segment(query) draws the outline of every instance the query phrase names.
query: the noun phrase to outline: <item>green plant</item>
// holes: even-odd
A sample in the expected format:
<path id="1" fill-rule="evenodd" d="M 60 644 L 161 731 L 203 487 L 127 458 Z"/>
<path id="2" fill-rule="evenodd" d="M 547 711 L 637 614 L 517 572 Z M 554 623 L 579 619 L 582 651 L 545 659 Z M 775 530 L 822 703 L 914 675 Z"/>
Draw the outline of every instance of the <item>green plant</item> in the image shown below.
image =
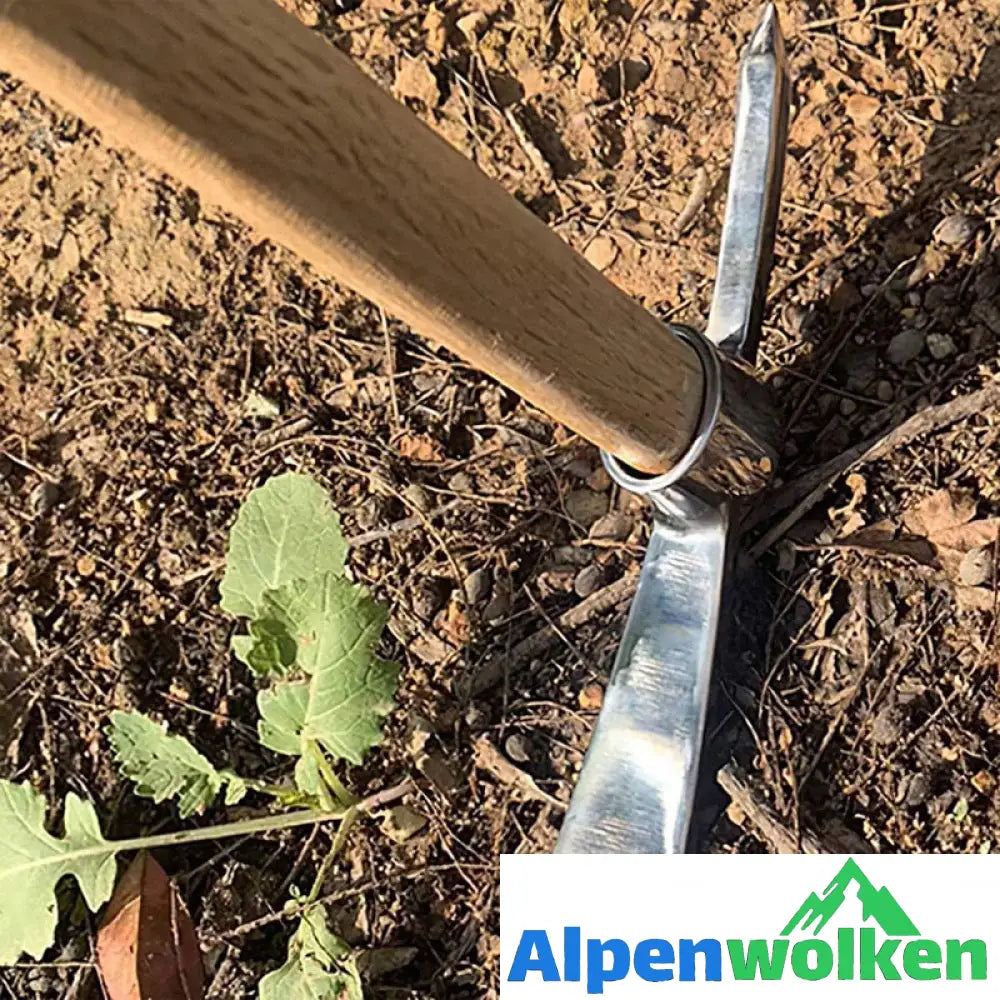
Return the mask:
<path id="1" fill-rule="evenodd" d="M 111 897 L 119 852 L 239 836 L 321 822 L 339 822 L 336 837 L 308 895 L 297 904 L 298 926 L 290 939 L 287 963 L 260 981 L 260 999 L 361 997 L 360 981 L 346 945 L 327 930 L 323 911 L 316 901 L 327 869 L 357 817 L 385 801 L 391 792 L 358 802 L 337 775 L 336 762 L 358 763 L 381 738 L 381 721 L 391 708 L 398 677 L 398 665 L 378 658 L 374 651 L 387 615 L 345 572 L 346 546 L 337 516 L 324 490 L 308 477 L 289 473 L 271 479 L 247 497 L 230 532 L 224 578 L 220 587 L 222 609 L 246 620 L 246 630 L 233 638 L 232 651 L 258 677 L 258 737 L 263 747 L 294 759 L 293 783 L 273 785 L 217 768 L 188 741 L 137 712 L 112 712 L 108 733 L 121 774 L 135 783 L 135 793 L 158 802 L 176 798 L 181 818 L 202 812 L 222 794 L 227 806 L 254 792 L 298 810 L 208 827 L 118 841 L 104 840 L 93 805 L 71 793 L 65 801 L 63 838 L 52 837 L 44 828 L 45 801 L 30 785 L 0 781 L 0 962 L 13 962 L 23 951 L 38 958 L 53 941 L 57 917 L 55 886 L 64 875 L 74 876 L 90 909 L 95 910 Z"/>

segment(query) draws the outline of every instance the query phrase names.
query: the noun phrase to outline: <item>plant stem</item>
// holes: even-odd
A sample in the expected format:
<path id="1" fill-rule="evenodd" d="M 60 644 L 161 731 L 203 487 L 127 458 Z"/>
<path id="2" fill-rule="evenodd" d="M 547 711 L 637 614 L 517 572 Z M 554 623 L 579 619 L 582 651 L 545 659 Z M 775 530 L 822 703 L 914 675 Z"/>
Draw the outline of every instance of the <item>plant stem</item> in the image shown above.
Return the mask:
<path id="1" fill-rule="evenodd" d="M 331 811 L 319 810 L 302 810 L 275 816 L 267 816 L 195 829 L 107 842 L 105 846 L 86 849 L 86 853 L 104 853 L 110 848 L 116 851 L 137 850 L 173 846 L 181 844 L 240 836 L 286 829 L 298 826 L 343 819 L 346 814 L 344 809 Z"/>
<path id="2" fill-rule="evenodd" d="M 317 872 L 311 889 L 307 898 L 308 903 L 314 903 L 319 895 L 327 874 L 334 860 L 344 845 L 348 834 L 359 816 L 359 808 L 353 805 L 345 813 L 338 828 L 330 849 Z"/>
<path id="3" fill-rule="evenodd" d="M 275 785 L 249 778 L 243 778 L 242 780 L 248 789 L 287 802 L 293 802 L 297 801 L 301 804 L 306 804 L 309 798 L 290 786 Z"/>
<path id="4" fill-rule="evenodd" d="M 317 765 L 322 779 L 333 792 L 337 799 L 347 808 L 358 801 L 347 789 L 338 778 L 324 752 L 315 740 L 307 740 L 307 746 Z"/>

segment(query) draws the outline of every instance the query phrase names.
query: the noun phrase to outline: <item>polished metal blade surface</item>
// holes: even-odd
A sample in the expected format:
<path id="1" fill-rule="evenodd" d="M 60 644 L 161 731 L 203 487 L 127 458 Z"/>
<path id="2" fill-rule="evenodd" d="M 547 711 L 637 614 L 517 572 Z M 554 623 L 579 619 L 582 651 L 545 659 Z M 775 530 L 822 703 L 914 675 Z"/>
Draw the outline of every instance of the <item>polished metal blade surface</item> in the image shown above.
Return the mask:
<path id="1" fill-rule="evenodd" d="M 768 3 L 742 55 L 736 105 L 736 122 L 732 161 L 714 294 L 706 335 L 722 352 L 752 361 L 756 354 L 773 249 L 786 149 L 790 93 L 784 43 L 775 6 Z"/>
<path id="2" fill-rule="evenodd" d="M 726 525 L 722 510 L 676 490 L 654 505 L 654 523 L 637 590 L 589 750 L 557 843 L 556 853 L 680 853 L 684 850 L 698 765 L 716 635 L 725 557 Z"/>
<path id="3" fill-rule="evenodd" d="M 725 508 L 675 485 L 660 492 L 647 492 L 653 508 L 653 528 L 638 587 L 589 750 L 557 844 L 556 853 L 683 853 L 690 823 L 719 619 L 726 560 L 727 520 Z M 714 298 L 706 336 L 720 352 L 751 362 L 756 353 L 769 274 L 782 177 L 788 113 L 788 85 L 783 42 L 775 8 L 768 3 L 744 51 L 740 71 L 734 151 Z M 618 475 L 619 485 L 638 490 L 637 485 Z"/>

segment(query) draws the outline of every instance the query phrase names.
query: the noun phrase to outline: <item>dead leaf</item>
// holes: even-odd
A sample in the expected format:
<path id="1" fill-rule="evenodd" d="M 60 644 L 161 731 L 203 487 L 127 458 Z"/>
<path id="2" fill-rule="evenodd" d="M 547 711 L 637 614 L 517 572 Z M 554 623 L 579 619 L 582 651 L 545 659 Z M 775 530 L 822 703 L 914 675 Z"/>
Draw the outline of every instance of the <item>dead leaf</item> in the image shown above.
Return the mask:
<path id="1" fill-rule="evenodd" d="M 954 587 L 954 596 L 956 605 L 959 611 L 966 613 L 973 612 L 993 612 L 996 608 L 996 596 L 992 590 L 984 587 L 972 587 L 959 585 Z"/>
<path id="2" fill-rule="evenodd" d="M 962 557 L 958 568 L 958 578 L 963 585 L 976 587 L 989 583 L 992 579 L 994 570 L 994 546 L 990 545 L 972 549 Z"/>
<path id="3" fill-rule="evenodd" d="M 902 557 L 913 560 L 922 565 L 932 566 L 936 564 L 934 546 L 925 538 L 909 536 L 896 537 L 894 531 L 881 524 L 865 528 L 835 542 L 833 547 L 878 554 Z"/>
<path id="4" fill-rule="evenodd" d="M 942 533 L 971 521 L 975 514 L 976 508 L 975 500 L 969 495 L 947 489 L 940 489 L 922 499 L 903 514 L 903 522 L 910 534 L 923 536 L 936 543 L 937 537 Z"/>
<path id="5" fill-rule="evenodd" d="M 993 518 L 973 521 L 937 533 L 930 538 L 938 548 L 952 549 L 964 553 L 995 542 L 1000 532 L 1000 519 Z"/>
<path id="6" fill-rule="evenodd" d="M 434 462 L 443 460 L 445 456 L 443 446 L 429 435 L 405 433 L 396 442 L 397 450 L 402 457 L 421 462 Z"/>
<path id="7" fill-rule="evenodd" d="M 163 869 L 146 851 L 139 853 L 120 880 L 97 935 L 98 966 L 109 1000 L 201 1000 L 204 988 L 204 974 L 199 945 L 191 919 L 181 899 Z"/>

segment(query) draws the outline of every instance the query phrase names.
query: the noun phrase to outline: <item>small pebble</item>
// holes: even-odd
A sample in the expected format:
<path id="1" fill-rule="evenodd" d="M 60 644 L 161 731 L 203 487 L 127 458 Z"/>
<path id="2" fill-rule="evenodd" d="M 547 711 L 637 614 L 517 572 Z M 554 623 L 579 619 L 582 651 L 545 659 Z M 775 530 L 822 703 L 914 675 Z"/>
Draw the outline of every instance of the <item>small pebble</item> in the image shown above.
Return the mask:
<path id="1" fill-rule="evenodd" d="M 972 310 L 973 316 L 985 325 L 994 334 L 1000 335 L 1000 307 L 994 301 L 980 300 L 975 303 Z"/>
<path id="2" fill-rule="evenodd" d="M 990 331 L 986 328 L 982 326 L 975 326 L 969 335 L 969 350 L 972 352 L 979 351 L 992 341 L 992 337 Z"/>
<path id="3" fill-rule="evenodd" d="M 48 513 L 58 501 L 60 493 L 59 486 L 53 483 L 42 481 L 32 491 L 30 495 L 30 503 L 36 514 L 42 516 Z"/>
<path id="4" fill-rule="evenodd" d="M 509 597 L 505 594 L 497 594 L 487 604 L 483 612 L 483 619 L 487 622 L 493 622 L 508 616 L 510 609 L 510 602 Z"/>
<path id="5" fill-rule="evenodd" d="M 841 415 L 845 416 L 851 416 L 857 411 L 858 405 L 855 401 L 849 398 L 842 398 L 839 407 Z"/>
<path id="6" fill-rule="evenodd" d="M 458 780 L 448 763 L 439 754 L 428 754 L 417 760 L 417 768 L 440 792 L 445 793 L 453 791 L 458 786 Z"/>
<path id="7" fill-rule="evenodd" d="M 993 568 L 994 558 L 992 544 L 972 550 L 965 554 L 960 564 L 959 571 L 960 582 L 967 586 L 980 586 L 989 582 L 993 575 Z"/>
<path id="8" fill-rule="evenodd" d="M 898 366 L 904 365 L 918 356 L 925 346 L 926 338 L 922 332 L 914 329 L 904 329 L 893 337 L 889 343 L 887 350 L 887 358 L 891 363 Z"/>
<path id="9" fill-rule="evenodd" d="M 489 595 L 492 579 L 489 570 L 485 567 L 480 567 L 467 575 L 463 582 L 463 589 L 470 605 L 475 606 L 484 601 Z"/>
<path id="10" fill-rule="evenodd" d="M 620 511 L 614 511 L 598 519 L 591 527 L 589 531 L 589 538 L 597 540 L 624 541 L 630 535 L 633 525 L 633 520 L 627 513 Z"/>
<path id="11" fill-rule="evenodd" d="M 607 513 L 609 500 L 606 494 L 587 489 L 579 489 L 571 492 L 565 499 L 565 508 L 569 517 L 584 527 L 588 528 Z"/>
<path id="12" fill-rule="evenodd" d="M 876 394 L 878 399 L 882 402 L 890 402 L 894 399 L 895 393 L 891 382 L 884 380 L 880 380 L 876 387 Z"/>
<path id="13" fill-rule="evenodd" d="M 613 265 L 619 254 L 618 248 L 611 238 L 603 236 L 597 236 L 587 247 L 583 253 L 584 258 L 595 268 L 600 271 L 604 271 Z"/>
<path id="14" fill-rule="evenodd" d="M 973 285 L 977 298 L 981 299 L 992 300 L 1000 296 L 1000 272 L 996 271 L 983 271 L 976 278 Z"/>
<path id="15" fill-rule="evenodd" d="M 76 569 L 80 576 L 87 577 L 92 576 L 96 571 L 96 563 L 92 556 L 85 554 L 77 559 L 76 564 Z"/>
<path id="16" fill-rule="evenodd" d="M 966 245 L 974 236 L 978 227 L 978 220 L 964 213 L 955 213 L 944 218 L 935 228 L 933 234 L 934 240 L 943 246 L 953 249 L 958 249 Z"/>
<path id="17" fill-rule="evenodd" d="M 529 762 L 530 758 L 530 750 L 528 742 L 523 735 L 516 733 L 509 736 L 506 740 L 504 746 L 506 754 L 513 762 L 523 764 Z"/>
<path id="18" fill-rule="evenodd" d="M 603 572 L 595 562 L 581 569 L 574 580 L 574 589 L 577 595 L 582 598 L 589 596 L 599 588 L 603 581 Z"/>
<path id="19" fill-rule="evenodd" d="M 931 356 L 937 360 L 942 360 L 956 353 L 957 349 L 953 339 L 950 335 L 939 333 L 931 333 L 927 335 L 926 342 L 927 349 Z"/>
<path id="20" fill-rule="evenodd" d="M 383 832 L 391 839 L 397 843 L 404 843 L 425 827 L 428 822 L 427 818 L 408 806 L 402 805 L 391 808 L 384 816 L 381 825 Z"/>
<path id="21" fill-rule="evenodd" d="M 431 501 L 426 491 L 418 483 L 410 483 L 403 491 L 403 495 L 416 510 L 426 514 L 431 508 Z"/>

